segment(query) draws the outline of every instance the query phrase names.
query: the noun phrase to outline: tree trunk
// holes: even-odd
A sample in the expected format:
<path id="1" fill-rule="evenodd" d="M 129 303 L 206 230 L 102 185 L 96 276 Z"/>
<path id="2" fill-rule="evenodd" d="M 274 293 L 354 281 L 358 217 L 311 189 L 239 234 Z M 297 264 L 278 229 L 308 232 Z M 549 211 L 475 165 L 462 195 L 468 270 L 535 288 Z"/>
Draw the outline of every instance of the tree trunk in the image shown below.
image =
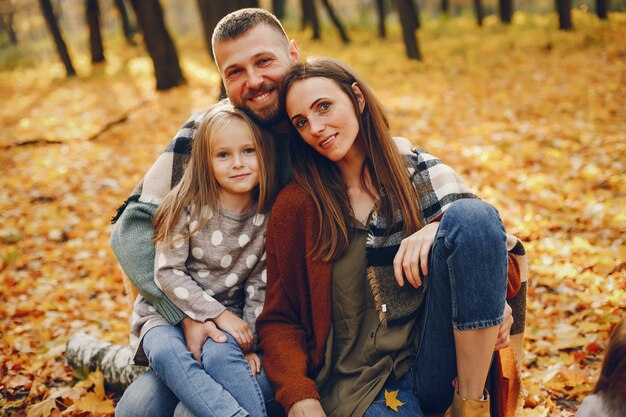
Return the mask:
<path id="1" fill-rule="evenodd" d="M 89 29 L 89 33 L 91 57 L 91 62 L 96 63 L 105 62 L 101 32 L 100 21 L 100 10 L 98 0 L 87 0 L 86 5 L 86 19 Z"/>
<path id="2" fill-rule="evenodd" d="M 378 36 L 381 38 L 386 38 L 386 34 L 385 17 L 386 17 L 385 4 L 384 0 L 376 0 L 376 7 L 378 18 Z"/>
<path id="3" fill-rule="evenodd" d="M 415 25 L 417 21 L 414 14 L 412 18 L 411 13 L 415 11 L 411 0 L 396 0 L 396 4 L 401 24 L 406 53 L 408 58 L 411 59 L 421 60 L 421 56 L 418 44 Z"/>
<path id="4" fill-rule="evenodd" d="M 311 24 L 313 32 L 312 39 L 317 40 L 321 38 L 319 20 L 316 6 L 314 0 L 301 0 L 302 16 L 302 29 L 304 29 L 309 25 L 307 24 Z"/>
<path id="5" fill-rule="evenodd" d="M 285 0 L 272 0 L 272 7 L 273 13 L 279 20 L 284 18 L 285 16 Z"/>
<path id="6" fill-rule="evenodd" d="M 120 15 L 124 36 L 128 44 L 133 46 L 137 45 L 133 37 L 137 31 L 135 27 L 131 23 L 129 14 L 124 0 L 115 0 L 114 2 L 117 9 Z"/>
<path id="7" fill-rule="evenodd" d="M 337 29 L 342 40 L 343 44 L 349 44 L 350 40 L 340 20 L 336 14 L 332 5 L 331 5 L 329 0 L 321 0 L 323 5 L 328 13 L 329 17 Z"/>
<path id="8" fill-rule="evenodd" d="M 441 0 L 441 5 L 440 9 L 443 14 L 448 15 L 449 13 L 449 0 Z"/>
<path id="9" fill-rule="evenodd" d="M 499 0 L 499 5 L 500 19 L 502 23 L 506 24 L 510 24 L 512 20 L 513 8 L 513 0 Z"/>
<path id="10" fill-rule="evenodd" d="M 82 333 L 71 336 L 66 346 L 66 350 L 65 355 L 67 364 L 73 369 L 79 372 L 85 373 L 94 371 L 99 368 L 103 373 L 105 382 L 108 388 L 114 392 L 121 393 L 129 385 L 143 373 L 148 369 L 146 367 L 136 366 L 132 364 L 132 360 L 133 352 L 129 346 L 114 345 L 110 343 L 98 340 Z"/>
<path id="11" fill-rule="evenodd" d="M 197 0 L 197 4 L 202 24 L 205 43 L 205 45 L 210 55 L 213 59 L 212 43 L 211 41 L 213 29 L 215 28 L 216 22 L 213 11 L 213 5 L 216 3 L 209 0 Z"/>
<path id="12" fill-rule="evenodd" d="M 419 7 L 416 1 L 417 0 L 412 0 L 407 2 L 407 6 L 411 9 L 409 14 L 412 19 L 414 19 L 413 26 L 414 26 L 416 30 L 420 28 L 421 28 L 420 14 Z"/>
<path id="13" fill-rule="evenodd" d="M 556 0 L 556 5 L 559 17 L 559 30 L 573 30 L 573 26 L 571 16 L 571 0 Z"/>
<path id="14" fill-rule="evenodd" d="M 144 39 L 148 52 L 152 59 L 155 72 L 157 90 L 166 90 L 177 86 L 185 82 L 175 46 L 167 30 L 165 23 L 162 9 L 159 0 L 131 0 L 139 24 L 142 29 L 144 35 Z"/>
<path id="15" fill-rule="evenodd" d="M 605 20 L 608 19 L 609 0 L 596 0 L 596 12 L 598 16 L 601 20 Z"/>
<path id="16" fill-rule="evenodd" d="M 18 41 L 17 36 L 14 25 L 14 20 L 15 8 L 12 3 L 8 0 L 0 0 L 0 32 L 4 31 L 8 34 L 9 42 L 13 45 L 17 45 Z"/>
<path id="17" fill-rule="evenodd" d="M 237 2 L 230 2 L 210 0 L 197 0 L 197 3 L 201 18 L 205 43 L 211 57 L 214 59 L 211 40 L 213 32 L 217 24 L 223 17 L 232 12 L 243 7 L 250 7 L 250 0 L 245 3 L 241 1 Z"/>
<path id="18" fill-rule="evenodd" d="M 44 16 L 45 20 L 53 38 L 59 55 L 65 67 L 67 76 L 68 77 L 76 76 L 76 72 L 71 61 L 71 59 L 67 50 L 66 44 L 63 38 L 50 0 L 40 0 L 40 7 Z"/>
<path id="19" fill-rule="evenodd" d="M 483 22 L 483 14 L 482 1 L 480 0 L 473 0 L 473 3 L 475 11 L 477 23 L 478 26 L 482 26 Z"/>

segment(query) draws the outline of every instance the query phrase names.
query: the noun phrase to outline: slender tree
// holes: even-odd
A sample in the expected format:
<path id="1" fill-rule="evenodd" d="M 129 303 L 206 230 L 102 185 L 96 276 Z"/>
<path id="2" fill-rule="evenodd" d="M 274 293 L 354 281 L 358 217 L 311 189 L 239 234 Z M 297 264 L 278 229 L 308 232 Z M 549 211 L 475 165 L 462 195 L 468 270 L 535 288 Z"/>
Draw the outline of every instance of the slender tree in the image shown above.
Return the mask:
<path id="1" fill-rule="evenodd" d="M 135 46 L 136 44 L 134 37 L 138 29 L 132 24 L 127 7 L 124 0 L 115 0 L 114 3 L 119 13 L 122 24 L 123 33 L 127 43 L 131 45 Z"/>
<path id="2" fill-rule="evenodd" d="M 512 20 L 513 10 L 513 0 L 499 0 L 499 9 L 500 19 L 502 23 L 506 24 L 510 24 Z"/>
<path id="3" fill-rule="evenodd" d="M 323 5 L 328 13 L 330 19 L 337 29 L 340 36 L 344 44 L 349 44 L 350 40 L 345 30 L 343 25 L 334 10 L 334 9 L 329 0 L 321 0 Z"/>
<path id="4" fill-rule="evenodd" d="M 417 17 L 411 15 L 415 10 L 413 6 L 412 0 L 397 0 L 395 1 L 400 19 L 407 58 L 421 60 L 421 56 L 416 31 L 417 29 L 416 24 L 418 21 Z"/>
<path id="5" fill-rule="evenodd" d="M 556 7 L 558 12 L 559 20 L 559 30 L 573 30 L 573 26 L 571 16 L 571 0 L 556 0 Z"/>
<path id="6" fill-rule="evenodd" d="M 605 20 L 608 19 L 609 1 L 610 0 L 597 0 L 595 1 L 596 7 L 596 12 L 598 16 L 601 20 Z"/>
<path id="7" fill-rule="evenodd" d="M 55 14 L 50 0 L 40 0 L 40 7 L 44 16 L 47 25 L 50 31 L 56 46 L 59 55 L 65 67 L 67 76 L 68 77 L 76 76 L 76 72 L 74 68 L 64 40 L 58 24 L 57 18 Z"/>
<path id="8" fill-rule="evenodd" d="M 285 0 L 272 0 L 272 6 L 273 14 L 279 19 L 283 19 L 285 16 Z"/>
<path id="9" fill-rule="evenodd" d="M 312 28 L 313 32 L 312 39 L 316 40 L 321 38 L 319 19 L 316 5 L 314 0 L 301 0 L 302 17 L 301 24 L 303 30 L 310 24 Z"/>
<path id="10" fill-rule="evenodd" d="M 9 42 L 13 45 L 17 45 L 18 41 L 17 36 L 14 25 L 14 20 L 15 8 L 10 0 L 0 0 L 0 32 L 4 31 L 8 34 Z"/>
<path id="11" fill-rule="evenodd" d="M 130 0 L 143 33 L 147 50 L 152 59 L 155 72 L 157 90 L 166 90 L 184 83 L 185 81 L 179 62 L 178 55 L 174 44 L 169 34 L 165 24 L 163 13 L 159 0 Z"/>
<path id="12" fill-rule="evenodd" d="M 386 18 L 385 2 L 384 0 L 376 0 L 376 7 L 378 19 L 378 36 L 385 39 L 386 35 L 385 16 Z"/>
<path id="13" fill-rule="evenodd" d="M 410 18 L 414 20 L 413 21 L 412 25 L 416 28 L 414 29 L 419 29 L 421 26 L 420 16 L 420 12 L 419 7 L 416 0 L 409 0 L 411 1 L 407 1 L 407 5 L 409 13 Z"/>
<path id="14" fill-rule="evenodd" d="M 97 63 L 103 62 L 105 61 L 100 22 L 100 10 L 98 0 L 87 0 L 85 9 L 86 15 L 86 19 L 89 29 L 89 33 L 91 57 L 91 63 Z"/>
<path id="15" fill-rule="evenodd" d="M 449 13 L 449 0 L 441 0 L 441 3 L 440 10 L 443 14 L 448 15 Z"/>
<path id="16" fill-rule="evenodd" d="M 482 26 L 483 22 L 483 14 L 482 1 L 480 0 L 473 0 L 473 3 L 476 17 L 477 23 L 478 26 Z"/>

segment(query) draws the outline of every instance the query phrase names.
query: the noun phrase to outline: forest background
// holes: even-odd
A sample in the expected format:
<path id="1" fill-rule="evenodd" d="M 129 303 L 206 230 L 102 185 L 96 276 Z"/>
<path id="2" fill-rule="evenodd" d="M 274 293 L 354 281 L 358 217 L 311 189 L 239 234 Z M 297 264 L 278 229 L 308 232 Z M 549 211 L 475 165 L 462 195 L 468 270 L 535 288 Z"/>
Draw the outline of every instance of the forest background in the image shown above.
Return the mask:
<path id="1" fill-rule="evenodd" d="M 320 40 L 312 40 L 311 28 L 301 28 L 299 2 L 287 1 L 284 21 L 288 33 L 299 42 L 303 55 L 328 55 L 347 61 L 369 82 L 388 110 L 395 135 L 405 136 L 454 167 L 480 196 L 498 207 L 509 231 L 524 240 L 530 264 L 524 367 L 525 416 L 571 416 L 597 379 L 609 332 L 626 310 L 626 20 L 624 0 L 612 0 L 606 21 L 595 16 L 595 2 L 575 0 L 570 11 L 574 30 L 562 31 L 552 1 L 516 0 L 511 25 L 500 22 L 496 1 L 483 1 L 483 26 L 478 26 L 470 1 L 451 1 L 448 14 L 441 14 L 439 1 L 419 0 L 421 25 L 417 31 L 422 61 L 406 58 L 399 18 L 387 1 L 386 38 L 379 38 L 374 0 L 331 1 L 352 42 L 343 44 L 326 14 L 320 9 Z M 196 1 L 161 0 L 167 27 L 177 49 L 186 84 L 156 92 L 153 66 L 139 33 L 132 36 L 133 46 L 126 41 L 113 0 L 100 0 L 100 13 L 105 62 L 92 65 L 83 0 L 52 1 L 77 75 L 67 79 L 36 0 L 2 0 L 0 14 L 12 9 L 17 44 L 13 44 L 7 31 L 0 31 L 0 354 L 0 416 L 27 416 L 111 414 L 118 394 L 105 387 L 101 372 L 74 371 L 64 362 L 67 339 L 80 332 L 117 344 L 127 343 L 130 312 L 119 268 L 108 244 L 112 216 L 188 116 L 214 102 L 220 93 L 220 79 L 205 46 Z M 272 9 L 269 0 L 260 5 Z"/>

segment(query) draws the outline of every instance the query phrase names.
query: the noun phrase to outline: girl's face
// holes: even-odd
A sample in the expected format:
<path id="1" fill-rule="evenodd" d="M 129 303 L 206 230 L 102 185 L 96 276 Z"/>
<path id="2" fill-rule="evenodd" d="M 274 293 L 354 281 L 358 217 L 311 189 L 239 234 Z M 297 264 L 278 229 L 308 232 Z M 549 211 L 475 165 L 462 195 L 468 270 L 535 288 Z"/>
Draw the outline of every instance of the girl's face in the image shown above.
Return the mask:
<path id="1" fill-rule="evenodd" d="M 234 118 L 224 126 L 215 130 L 212 134 L 209 160 L 216 180 L 220 187 L 220 193 L 222 200 L 226 198 L 239 197 L 249 198 L 252 192 L 259 182 L 259 167 L 256 148 L 249 128 L 243 121 Z"/>
<path id="2" fill-rule="evenodd" d="M 359 124 L 352 101 L 348 95 L 344 93 L 334 81 L 326 78 L 316 77 L 295 81 L 286 95 L 286 108 L 290 121 L 297 130 L 304 141 L 319 153 L 334 162 L 341 161 L 351 151 L 359 133 Z M 360 111 L 363 111 L 364 99 L 361 90 L 355 83 L 352 88 L 359 101 Z"/>

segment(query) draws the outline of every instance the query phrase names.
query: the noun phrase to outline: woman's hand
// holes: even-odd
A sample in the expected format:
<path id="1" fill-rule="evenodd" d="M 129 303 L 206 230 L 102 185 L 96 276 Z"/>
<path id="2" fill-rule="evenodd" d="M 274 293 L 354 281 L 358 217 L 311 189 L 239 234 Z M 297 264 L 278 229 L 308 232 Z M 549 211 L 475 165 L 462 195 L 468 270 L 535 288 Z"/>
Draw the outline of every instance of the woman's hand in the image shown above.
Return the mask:
<path id="1" fill-rule="evenodd" d="M 510 344 L 510 333 L 514 320 L 512 314 L 512 309 L 506 301 L 503 314 L 503 322 L 500 324 L 498 336 L 494 350 L 495 351 L 502 349 L 506 347 Z"/>
<path id="2" fill-rule="evenodd" d="M 327 417 L 323 409 L 319 400 L 313 399 L 306 399 L 297 402 L 293 404 L 288 413 L 288 417 Z"/>
<path id="3" fill-rule="evenodd" d="M 410 284 L 416 288 L 422 285 L 422 281 L 419 272 L 420 267 L 423 275 L 428 275 L 428 259 L 431 247 L 434 241 L 439 222 L 433 222 L 428 224 L 418 231 L 410 236 L 402 240 L 400 247 L 394 259 L 393 265 L 395 278 L 399 286 L 404 286 L 404 276 Z"/>
<path id="4" fill-rule="evenodd" d="M 213 319 L 218 328 L 227 332 L 236 340 L 244 353 L 249 351 L 251 349 L 253 340 L 253 334 L 246 322 L 228 310 L 226 310 Z"/>
<path id="5" fill-rule="evenodd" d="M 256 377 L 257 375 L 261 370 L 261 361 L 259 357 L 256 353 L 252 352 L 244 354 L 244 358 L 248 363 L 254 376 Z"/>
<path id="6" fill-rule="evenodd" d="M 227 337 L 222 332 L 218 330 L 216 325 L 212 321 L 202 322 L 196 321 L 187 316 L 182 320 L 181 324 L 187 348 L 192 354 L 195 360 L 201 363 L 201 354 L 202 348 L 206 340 L 209 338 L 218 343 L 223 343 L 227 341 Z"/>

